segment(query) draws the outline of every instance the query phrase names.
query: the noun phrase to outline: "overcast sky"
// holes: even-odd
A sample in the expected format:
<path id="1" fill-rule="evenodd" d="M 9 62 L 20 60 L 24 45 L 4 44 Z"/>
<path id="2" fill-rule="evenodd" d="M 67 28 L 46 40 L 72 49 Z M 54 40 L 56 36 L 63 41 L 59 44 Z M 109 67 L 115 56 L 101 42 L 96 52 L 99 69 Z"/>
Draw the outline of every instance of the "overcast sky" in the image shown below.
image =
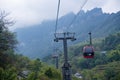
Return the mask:
<path id="1" fill-rule="evenodd" d="M 58 0 L 0 0 L 0 10 L 5 10 L 6 12 L 10 12 L 10 17 L 12 17 L 16 22 L 16 23 L 13 28 L 15 28 L 29 26 L 40 24 L 43 20 L 54 19 L 55 19 L 56 15 L 57 6 L 58 2 Z M 87 11 L 88 10 L 93 9 L 95 7 L 101 7 L 103 11 L 103 12 L 110 13 L 120 11 L 120 0 L 88 0 L 88 1 L 84 7 L 83 10 Z M 61 0 L 60 15 L 61 16 L 62 16 L 72 11 L 76 13 L 78 12 L 81 6 L 86 0 Z"/>

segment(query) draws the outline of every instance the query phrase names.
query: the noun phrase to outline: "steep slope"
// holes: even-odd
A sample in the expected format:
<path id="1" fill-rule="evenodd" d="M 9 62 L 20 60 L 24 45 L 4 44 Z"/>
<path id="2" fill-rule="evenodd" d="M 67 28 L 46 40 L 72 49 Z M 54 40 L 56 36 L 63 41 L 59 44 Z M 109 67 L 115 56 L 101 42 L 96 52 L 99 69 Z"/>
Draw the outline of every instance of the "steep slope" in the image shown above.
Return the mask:
<path id="1" fill-rule="evenodd" d="M 120 18 L 120 12 L 111 14 L 107 14 L 102 12 L 101 8 L 96 8 L 86 12 L 82 11 L 80 13 L 78 17 L 77 15 L 77 18 L 73 23 L 71 27 L 70 24 L 73 20 L 75 16 L 74 12 L 73 14 L 72 12 L 60 18 L 58 24 L 58 31 L 67 31 L 76 32 L 76 36 L 77 40 L 76 39 L 75 43 L 88 39 L 87 33 L 90 31 L 94 34 L 93 35 L 94 38 L 99 37 L 104 37 L 109 34 L 116 32 L 120 30 L 120 22 L 119 24 Z M 31 58 L 35 58 L 39 57 L 42 58 L 47 55 L 51 53 L 53 53 L 53 49 L 54 43 L 53 41 L 54 37 L 54 32 L 55 20 L 47 20 L 49 21 L 44 21 L 39 25 L 29 27 L 25 28 L 17 29 L 16 31 L 18 36 L 18 40 L 20 41 L 19 51 L 23 54 L 29 56 Z"/>

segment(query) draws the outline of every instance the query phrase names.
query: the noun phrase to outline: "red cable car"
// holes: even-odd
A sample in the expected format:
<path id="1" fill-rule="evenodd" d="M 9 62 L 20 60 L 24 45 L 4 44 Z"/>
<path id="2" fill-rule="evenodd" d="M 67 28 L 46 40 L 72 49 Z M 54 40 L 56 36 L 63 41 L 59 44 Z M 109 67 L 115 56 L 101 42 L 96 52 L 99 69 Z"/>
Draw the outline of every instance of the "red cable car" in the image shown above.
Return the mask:
<path id="1" fill-rule="evenodd" d="M 92 45 L 92 41 L 91 32 L 88 33 L 90 37 L 90 45 L 84 47 L 83 50 L 83 54 L 84 58 L 93 58 L 94 56 L 94 49 Z"/>
<path id="2" fill-rule="evenodd" d="M 83 49 L 83 54 L 84 58 L 93 58 L 94 56 L 94 50 L 93 46 L 85 46 Z"/>

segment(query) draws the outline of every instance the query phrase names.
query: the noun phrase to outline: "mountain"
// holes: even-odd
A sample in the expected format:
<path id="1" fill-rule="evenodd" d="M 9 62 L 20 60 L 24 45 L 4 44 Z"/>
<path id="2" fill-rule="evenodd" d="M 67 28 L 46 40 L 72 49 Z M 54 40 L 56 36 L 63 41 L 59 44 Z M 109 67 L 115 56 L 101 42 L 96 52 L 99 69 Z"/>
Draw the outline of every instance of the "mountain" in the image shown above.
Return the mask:
<path id="1" fill-rule="evenodd" d="M 90 31 L 92 32 L 93 38 L 104 37 L 108 35 L 109 34 L 115 33 L 119 31 L 120 31 L 120 12 L 110 14 L 104 13 L 103 13 L 101 8 L 95 8 L 91 10 L 86 12 L 82 11 L 79 12 L 79 15 L 77 15 L 71 12 L 71 13 L 65 15 L 60 18 L 59 17 L 58 27 L 57 31 L 63 31 L 74 32 L 77 34 L 75 35 L 77 39 L 74 43 L 74 44 L 88 39 L 87 36 Z M 54 47 L 56 47 L 55 43 L 54 44 L 53 38 L 54 40 L 55 24 L 55 20 L 45 20 L 47 21 L 43 21 L 41 24 L 29 27 L 18 29 L 14 30 L 17 32 L 17 37 L 20 43 L 18 47 L 19 48 L 19 52 L 31 58 L 42 58 L 49 54 L 52 54 L 53 52 Z M 57 42 L 56 44 L 58 44 L 57 46 L 60 46 L 60 42 L 62 44 L 60 41 L 59 44 Z M 72 26 L 69 25 L 73 22 Z M 77 18 L 74 20 L 75 16 Z"/>

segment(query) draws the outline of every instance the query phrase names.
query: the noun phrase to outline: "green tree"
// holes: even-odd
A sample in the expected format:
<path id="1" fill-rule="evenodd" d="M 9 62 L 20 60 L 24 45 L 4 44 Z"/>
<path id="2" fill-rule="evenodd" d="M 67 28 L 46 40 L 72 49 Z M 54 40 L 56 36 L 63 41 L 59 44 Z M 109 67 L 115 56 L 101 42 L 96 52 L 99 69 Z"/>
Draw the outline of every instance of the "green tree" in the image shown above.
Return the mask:
<path id="1" fill-rule="evenodd" d="M 39 78 L 39 74 L 41 70 L 42 66 L 42 64 L 40 60 L 40 59 L 37 58 L 37 59 L 29 62 L 27 66 L 27 70 L 28 69 L 32 72 L 34 72 L 28 77 L 32 77 L 33 79 L 34 80 L 38 79 Z"/>
<path id="2" fill-rule="evenodd" d="M 115 76 L 114 80 L 119 80 L 120 78 L 120 73 L 119 73 Z"/>
<path id="3" fill-rule="evenodd" d="M 107 54 L 107 57 L 109 62 L 118 61 L 120 60 L 120 51 L 118 50 L 113 50 L 108 53 L 110 54 Z"/>
<path id="4" fill-rule="evenodd" d="M 13 67 L 10 68 L 5 70 L 1 68 L 0 69 L 0 80 L 17 80 L 17 73 L 15 68 Z"/>
<path id="5" fill-rule="evenodd" d="M 53 73 L 50 67 L 49 69 L 45 71 L 45 75 L 50 78 L 54 77 L 53 76 Z"/>
<path id="6" fill-rule="evenodd" d="M 3 11 L 3 13 L 1 10 L 0 15 L 0 67 L 5 68 L 5 67 L 9 62 L 10 64 L 10 60 L 11 60 L 9 56 L 8 55 L 10 50 L 14 50 L 16 46 L 17 42 L 15 35 L 15 33 L 10 32 L 7 27 L 13 24 L 13 21 L 11 21 L 5 18 L 9 15 L 7 14 Z"/>
<path id="7" fill-rule="evenodd" d="M 108 50 L 115 49 L 118 44 L 120 44 L 120 33 L 115 33 L 117 34 L 112 34 L 105 38 L 105 39 L 102 44 L 102 47 L 101 48 L 105 50 Z M 109 47 L 108 48 L 108 46 L 109 46 Z"/>
<path id="8" fill-rule="evenodd" d="M 26 80 L 36 80 L 35 77 L 35 73 L 33 71 L 28 77 L 28 79 Z"/>
<path id="9" fill-rule="evenodd" d="M 107 68 L 105 71 L 105 76 L 106 80 L 115 80 L 113 78 L 117 75 L 114 69 L 110 68 Z"/>
<path id="10" fill-rule="evenodd" d="M 7 18 L 9 14 L 5 13 L 5 11 L 0 11 L 0 80 L 17 80 L 17 72 L 15 67 L 13 67 L 15 61 L 14 59 L 15 57 L 14 52 L 15 47 L 16 49 L 16 44 L 19 42 L 17 42 L 15 33 L 14 33 L 10 31 L 9 32 L 8 26 L 9 26 L 13 25 L 13 21 L 12 21 L 8 19 Z"/>

